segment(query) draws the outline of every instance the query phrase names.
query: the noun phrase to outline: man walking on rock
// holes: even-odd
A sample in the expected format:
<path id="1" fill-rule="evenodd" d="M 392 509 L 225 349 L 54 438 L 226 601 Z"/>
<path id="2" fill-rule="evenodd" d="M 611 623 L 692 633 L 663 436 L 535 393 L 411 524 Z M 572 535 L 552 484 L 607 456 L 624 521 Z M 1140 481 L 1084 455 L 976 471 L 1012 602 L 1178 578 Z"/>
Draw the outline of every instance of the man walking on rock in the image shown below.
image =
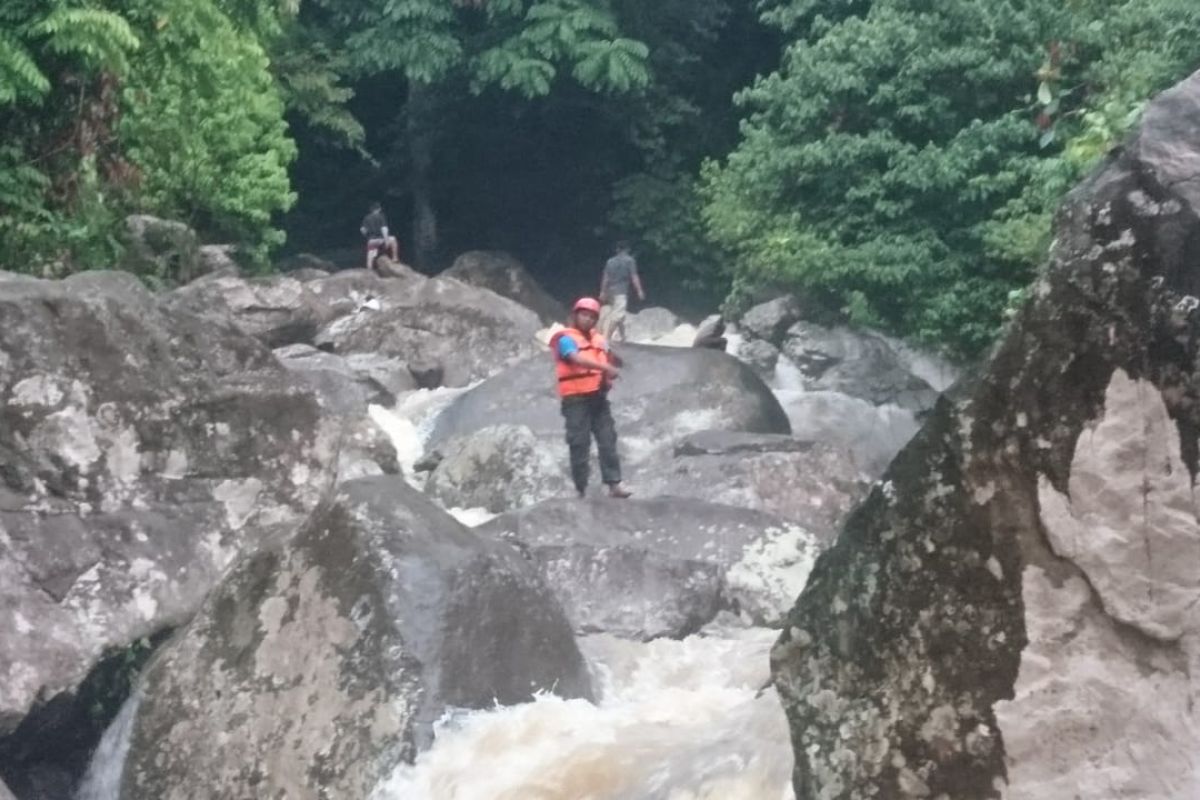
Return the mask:
<path id="1" fill-rule="evenodd" d="M 613 341 L 626 339 L 625 324 L 628 305 L 628 296 L 631 286 L 637 293 L 639 301 L 645 301 L 645 294 L 638 274 L 636 261 L 629 252 L 629 244 L 623 241 L 617 243 L 616 254 L 606 262 L 603 272 L 600 292 L 600 296 L 606 305 L 602 314 L 601 333 Z"/>
<path id="2" fill-rule="evenodd" d="M 621 472 L 617 446 L 617 436 L 608 398 L 610 383 L 618 377 L 620 360 L 610 349 L 604 336 L 595 330 L 600 312 L 600 303 L 592 298 L 582 298 L 575 303 L 566 328 L 559 331 L 551 338 L 550 345 L 555 361 L 557 379 L 569 450 L 572 478 L 579 496 L 584 498 L 589 478 L 591 439 L 596 439 L 602 480 L 607 485 L 609 497 L 624 499 L 631 494 L 621 486 Z"/>

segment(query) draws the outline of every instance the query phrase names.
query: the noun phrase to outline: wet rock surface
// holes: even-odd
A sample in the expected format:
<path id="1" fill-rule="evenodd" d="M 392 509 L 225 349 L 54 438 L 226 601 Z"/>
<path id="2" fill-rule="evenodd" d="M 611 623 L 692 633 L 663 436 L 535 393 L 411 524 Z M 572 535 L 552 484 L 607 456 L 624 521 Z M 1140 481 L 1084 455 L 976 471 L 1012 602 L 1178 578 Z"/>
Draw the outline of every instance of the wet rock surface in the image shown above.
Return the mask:
<path id="1" fill-rule="evenodd" d="M 666 308 L 652 306 L 627 315 L 625 328 L 628 341 L 642 343 L 648 343 L 672 333 L 683 322 L 680 318 Z"/>
<path id="2" fill-rule="evenodd" d="M 630 455 L 667 443 L 697 430 L 716 429 L 762 433 L 790 433 L 787 418 L 773 394 L 750 368 L 728 355 L 703 349 L 673 348 L 628 344 L 619 349 L 626 363 L 610 397 L 619 433 Z M 550 354 L 543 352 L 509 368 L 456 399 L 439 418 L 431 437 L 433 447 L 452 437 L 466 435 L 489 425 L 512 424 L 527 426 L 537 434 L 562 441 L 563 431 L 552 361 Z"/>
<path id="3" fill-rule="evenodd" d="M 86 273 L 58 282 L 0 274 L 0 573 L 0 741 L 32 714 L 50 714 L 61 695 L 64 703 L 105 655 L 188 619 L 227 565 L 255 540 L 260 526 L 303 519 L 334 476 L 339 431 L 324 422 L 314 395 L 280 367 L 267 349 L 232 326 L 163 307 L 130 275 L 119 273 Z M 8 739 L 0 748 L 41 758 L 28 744 Z"/>
<path id="4" fill-rule="evenodd" d="M 444 507 L 479 508 L 495 513 L 526 507 L 545 499 L 574 491 L 569 484 L 565 444 L 554 448 L 525 426 L 504 425 L 486 427 L 464 437 L 450 440 L 440 447 L 441 458 L 433 469 L 425 486 L 426 493 Z"/>
<path id="5" fill-rule="evenodd" d="M 903 360 L 886 339 L 870 332 L 850 330 L 846 328 L 828 328 L 808 322 L 797 322 L 788 329 L 782 350 L 800 369 L 805 378 L 805 388 L 816 391 L 832 391 L 863 399 L 877 405 L 888 403 L 919 412 L 930 409 L 938 394 L 926 381 L 908 370 Z"/>
<path id="6" fill-rule="evenodd" d="M 312 344 L 340 355 L 368 353 L 405 360 L 422 386 L 420 371 L 437 368 L 441 385 L 463 386 L 496 373 L 507 365 L 542 350 L 535 336 L 542 326 L 536 314 L 513 301 L 488 291 L 448 278 L 409 280 L 369 280 L 344 273 L 308 284 L 323 296 L 334 296 L 334 313 L 342 312 L 320 330 Z M 357 281 L 363 288 L 355 292 L 351 281 Z M 347 296 L 354 305 L 347 309 Z"/>
<path id="7" fill-rule="evenodd" d="M 801 588 L 817 549 L 810 535 L 769 514 L 685 498 L 661 497 L 620 501 L 599 497 L 592 499 L 556 499 L 498 517 L 478 528 L 479 533 L 517 542 L 562 601 L 577 631 L 587 633 L 604 632 L 637 639 L 680 637 L 694 632 L 724 609 L 736 609 L 757 620 L 778 619 Z"/>
<path id="8" fill-rule="evenodd" d="M 163 299 L 167 307 L 222 321 L 229 320 L 240 330 L 271 348 L 276 348 L 298 343 L 311 343 L 330 313 L 306 284 L 288 274 L 249 279 L 234 275 L 216 274 L 189 283 L 166 294 Z"/>
<path id="9" fill-rule="evenodd" d="M 396 478 L 368 478 L 341 484 L 335 499 L 323 506 L 297 533 L 282 535 L 239 563 L 207 601 L 201 613 L 149 666 L 122 784 L 122 798 L 293 796 L 364 798 L 386 771 L 430 743 L 432 722 L 448 707 L 476 708 L 525 701 L 542 689 L 568 697 L 591 696 L 588 673 L 560 606 L 532 568 L 509 543 L 474 534 Z"/>
<path id="10" fill-rule="evenodd" d="M 508 253 L 488 251 L 469 251 L 457 257 L 449 269 L 440 274 L 444 277 L 452 278 L 472 286 L 487 289 L 511 300 L 535 312 L 544 324 L 561 323 L 566 319 L 567 310 L 565 306 L 549 294 L 532 276 L 520 261 Z"/>
<path id="11" fill-rule="evenodd" d="M 977 379 L 944 398 L 816 567 L 772 654 L 773 676 L 789 718 L 796 760 L 794 783 L 798 798 L 936 797 L 969 798 L 1034 797 L 1180 798 L 1200 793 L 1195 753 L 1200 740 L 1194 709 L 1198 582 L 1191 565 L 1200 553 L 1200 530 L 1194 496 L 1197 461 L 1200 325 L 1195 246 L 1200 229 L 1200 142 L 1200 76 L 1194 76 L 1149 105 L 1140 132 L 1067 200 L 1058 220 L 1058 239 L 1049 264 L 1005 338 Z"/>
<path id="12" fill-rule="evenodd" d="M 765 342 L 777 347 L 782 345 L 789 328 L 804 317 L 802 305 L 793 297 L 785 295 L 754 306 L 745 312 L 738 321 L 738 327 L 748 338 Z"/>
<path id="13" fill-rule="evenodd" d="M 831 544 L 851 510 L 866 496 L 871 481 L 852 457 L 837 447 L 781 435 L 746 434 L 721 431 L 708 431 L 690 435 L 674 446 L 669 456 L 665 450 L 650 458 L 631 476 L 639 496 L 679 496 L 768 512 L 807 530 L 821 546 Z"/>

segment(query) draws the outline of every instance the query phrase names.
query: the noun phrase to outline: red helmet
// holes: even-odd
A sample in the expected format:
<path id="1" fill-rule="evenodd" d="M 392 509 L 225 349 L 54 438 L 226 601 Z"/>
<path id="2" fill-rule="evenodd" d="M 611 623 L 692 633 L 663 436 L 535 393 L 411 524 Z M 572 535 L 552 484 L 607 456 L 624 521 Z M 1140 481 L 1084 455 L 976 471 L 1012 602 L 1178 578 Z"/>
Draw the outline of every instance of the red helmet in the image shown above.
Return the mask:
<path id="1" fill-rule="evenodd" d="M 576 301 L 573 308 L 574 311 L 589 311 L 599 316 L 601 307 L 599 302 L 595 299 L 590 297 L 583 297 Z"/>

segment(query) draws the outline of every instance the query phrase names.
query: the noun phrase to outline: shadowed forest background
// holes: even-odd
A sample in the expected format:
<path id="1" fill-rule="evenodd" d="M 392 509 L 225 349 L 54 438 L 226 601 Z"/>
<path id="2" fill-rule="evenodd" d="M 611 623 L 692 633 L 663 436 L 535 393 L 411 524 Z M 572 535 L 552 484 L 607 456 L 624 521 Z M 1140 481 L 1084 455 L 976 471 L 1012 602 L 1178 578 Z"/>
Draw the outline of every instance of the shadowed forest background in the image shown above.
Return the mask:
<path id="1" fill-rule="evenodd" d="M 987 346 L 1046 255 L 1053 211 L 1068 188 L 1123 138 L 1149 97 L 1200 66 L 1200 6 L 1190 0 L 412 0 L 4 0 L 0 5 L 0 269 L 50 276 L 122 265 L 124 215 L 139 211 L 185 221 L 207 241 L 233 243 L 249 269 L 270 270 L 289 254 L 358 248 L 358 224 L 372 199 L 383 202 L 408 262 L 434 273 L 466 249 L 507 249 L 558 295 L 590 290 L 615 238 L 631 240 L 653 300 L 689 312 L 790 290 L 829 316 L 878 327 L 968 359 Z M 172 274 L 143 274 L 152 285 L 172 284 Z"/>

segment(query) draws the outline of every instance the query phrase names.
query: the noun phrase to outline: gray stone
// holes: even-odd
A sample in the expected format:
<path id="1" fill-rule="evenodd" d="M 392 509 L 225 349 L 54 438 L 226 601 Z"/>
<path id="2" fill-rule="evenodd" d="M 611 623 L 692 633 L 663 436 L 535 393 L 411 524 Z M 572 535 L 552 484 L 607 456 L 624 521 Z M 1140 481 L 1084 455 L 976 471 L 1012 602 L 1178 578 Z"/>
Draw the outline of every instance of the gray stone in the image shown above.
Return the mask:
<path id="1" fill-rule="evenodd" d="M 331 298 L 334 320 L 323 327 L 313 344 L 339 354 L 372 353 L 407 361 L 419 384 L 430 369 L 441 369 L 441 382 L 449 386 L 462 386 L 500 371 L 506 365 L 543 349 L 535 337 L 542 324 L 533 312 L 492 292 L 446 278 L 403 280 L 367 279 L 343 273 L 307 284 L 324 297 L 352 298 L 356 301 L 348 306 L 344 300 Z"/>
<path id="2" fill-rule="evenodd" d="M 778 434 L 757 434 L 738 432 L 707 430 L 688 435 L 678 442 L 673 449 L 674 456 L 697 456 L 714 455 L 723 456 L 749 454 L 782 453 L 800 453 L 812 451 L 815 443 L 786 435 Z"/>
<path id="3" fill-rule="evenodd" d="M 785 436 L 708 431 L 686 437 L 673 448 L 673 455 L 664 451 L 642 464 L 629 477 L 638 495 L 690 497 L 716 503 L 764 511 L 805 529 L 821 547 L 833 542 L 848 514 L 867 493 L 870 481 L 850 455 L 839 448 Z"/>
<path id="4" fill-rule="evenodd" d="M 149 280 L 161 284 L 186 283 L 204 274 L 207 267 L 201 256 L 199 241 L 194 231 L 184 223 L 141 214 L 126 216 L 123 240 L 125 248 L 120 267 L 125 270 L 145 277 Z"/>
<path id="5" fill-rule="evenodd" d="M 31 709 L 74 689 L 106 652 L 187 620 L 220 574 L 243 548 L 254 544 L 260 525 L 302 518 L 333 479 L 337 434 L 321 417 L 314 395 L 282 369 L 266 348 L 227 324 L 164 308 L 128 273 L 84 273 L 61 282 L 0 278 L 0 736 L 10 733 Z"/>
<path id="6" fill-rule="evenodd" d="M 241 269 L 234 257 L 236 250 L 236 246 L 224 244 L 211 244 L 198 247 L 198 256 L 201 273 L 205 275 L 236 276 L 241 275 Z"/>
<path id="7" fill-rule="evenodd" d="M 754 306 L 744 313 L 738 321 L 738 329 L 747 337 L 767 342 L 778 347 L 782 345 L 788 329 L 803 318 L 801 304 L 792 296 L 782 296 Z"/>
<path id="8" fill-rule="evenodd" d="M 366 388 L 357 382 L 355 373 L 341 356 L 325 352 L 306 344 L 295 344 L 275 349 L 274 353 L 284 367 L 293 372 L 312 387 L 329 413 L 341 416 L 365 416 L 369 402 L 376 402 L 376 398 L 368 396 Z"/>
<path id="9" fill-rule="evenodd" d="M 798 322 L 788 329 L 782 351 L 798 366 L 805 377 L 806 388 L 818 391 L 832 391 L 863 399 L 875 405 L 892 404 L 917 412 L 923 412 L 931 408 L 938 395 L 928 383 L 908 370 L 901 356 L 897 354 L 886 339 L 869 331 L 853 331 L 846 327 L 828 328 L 808 322 Z"/>
<path id="10" fill-rule="evenodd" d="M 347 483 L 297 533 L 276 539 L 239 563 L 209 598 L 200 614 L 155 660 L 144 677 L 145 688 L 122 781 L 122 799 L 147 800 L 175 797 L 333 797 L 363 800 L 382 776 L 431 742 L 433 722 L 448 708 L 482 708 L 529 701 L 535 692 L 552 691 L 564 697 L 590 697 L 588 672 L 563 612 L 544 583 L 511 545 L 467 530 L 397 478 L 366 478 Z"/>
<path id="11" fill-rule="evenodd" d="M 247 335 L 255 337 L 269 347 L 275 348 L 298 343 L 310 344 L 329 314 L 307 284 L 288 276 L 273 276 L 249 279 L 226 275 L 212 275 L 192 282 L 165 295 L 164 302 L 170 308 L 218 320 L 228 319 Z"/>
<path id="12" fill-rule="evenodd" d="M 726 351 L 727 341 L 725 334 L 725 322 L 721 315 L 717 314 L 705 318 L 698 327 L 692 345 L 696 348 L 712 349 L 722 351 Z"/>
<path id="13" fill-rule="evenodd" d="M 779 349 L 766 340 L 755 339 L 743 342 L 737 349 L 736 356 L 751 366 L 761 375 L 768 380 L 773 377 L 780 354 Z"/>
<path id="14" fill-rule="evenodd" d="M 2 780 L 0 780 L 0 800 L 16 800 L 16 799 L 9 790 Z"/>
<path id="15" fill-rule="evenodd" d="M 749 367 L 729 355 L 701 349 L 661 347 L 629 344 L 619 348 L 625 364 L 610 397 L 625 455 L 632 463 L 661 446 L 698 430 L 717 429 L 762 433 L 790 433 L 787 418 L 774 395 Z M 432 446 L 495 424 L 525 425 L 539 435 L 562 442 L 563 428 L 551 357 L 546 352 L 511 367 L 456 399 L 439 417 L 431 437 Z"/>
<path id="16" fill-rule="evenodd" d="M 628 341 L 640 343 L 652 343 L 654 340 L 672 333 L 682 322 L 674 313 L 665 308 L 657 307 L 649 307 L 626 316 L 626 332 Z"/>
<path id="17" fill-rule="evenodd" d="M 553 447 L 524 426 L 501 425 L 482 428 L 465 437 L 449 440 L 438 448 L 443 456 L 430 475 L 424 491 L 444 507 L 483 508 L 495 513 L 526 507 L 548 498 L 564 494 L 569 488 L 565 445 L 560 443 Z"/>
<path id="18" fill-rule="evenodd" d="M 818 564 L 771 655 L 773 675 L 792 729 L 796 797 L 1095 797 L 1156 800 L 1200 796 L 1196 654 L 1200 649 L 1200 581 L 1193 566 L 1200 555 L 1200 516 L 1194 489 L 1198 466 L 1200 317 L 1193 243 L 1200 237 L 1194 177 L 1200 170 L 1200 73 L 1151 103 L 1142 130 L 1067 199 L 1059 218 L 1051 261 L 987 365 L 943 399 Z"/>
<path id="19" fill-rule="evenodd" d="M 358 380 L 368 386 L 368 395 L 378 400 L 371 400 L 389 406 L 393 405 L 400 394 L 419 387 L 407 364 L 401 360 L 372 353 L 352 353 L 345 356 L 345 361 L 358 377 Z"/>
<path id="20" fill-rule="evenodd" d="M 834 391 L 806 391 L 802 392 L 779 392 L 796 438 L 824 444 L 846 454 L 859 470 L 873 478 L 880 476 L 895 456 L 912 438 L 920 426 L 913 411 L 893 404 L 876 405 L 867 400 Z"/>
<path id="21" fill-rule="evenodd" d="M 327 277 L 339 269 L 333 262 L 314 254 L 308 253 L 299 253 L 287 257 L 277 263 L 276 268 L 279 272 L 284 273 L 298 280 L 304 281 L 319 277 Z"/>
<path id="22" fill-rule="evenodd" d="M 560 302 L 547 293 L 518 260 L 508 253 L 489 251 L 469 251 L 458 256 L 450 267 L 441 276 L 455 279 L 467 284 L 489 290 L 512 300 L 533 311 L 545 325 L 566 320 L 567 309 Z"/>
<path id="23" fill-rule="evenodd" d="M 560 598 L 578 632 L 603 632 L 635 639 L 685 636 L 699 629 L 723 609 L 737 610 L 761 623 L 778 620 L 803 586 L 817 549 L 809 534 L 768 514 L 690 499 L 662 497 L 644 500 L 557 499 L 497 517 L 476 529 L 482 534 L 508 538 L 518 542 Z"/>
<path id="24" fill-rule="evenodd" d="M 309 267 L 301 267 L 287 271 L 287 276 L 302 283 L 329 277 L 332 273 L 324 269 Z"/>
<path id="25" fill-rule="evenodd" d="M 346 425 L 339 453 L 337 474 L 339 481 L 346 481 L 358 478 L 379 475 L 397 475 L 402 472 L 394 444 L 389 436 L 371 419 L 364 415 L 357 420 Z"/>

